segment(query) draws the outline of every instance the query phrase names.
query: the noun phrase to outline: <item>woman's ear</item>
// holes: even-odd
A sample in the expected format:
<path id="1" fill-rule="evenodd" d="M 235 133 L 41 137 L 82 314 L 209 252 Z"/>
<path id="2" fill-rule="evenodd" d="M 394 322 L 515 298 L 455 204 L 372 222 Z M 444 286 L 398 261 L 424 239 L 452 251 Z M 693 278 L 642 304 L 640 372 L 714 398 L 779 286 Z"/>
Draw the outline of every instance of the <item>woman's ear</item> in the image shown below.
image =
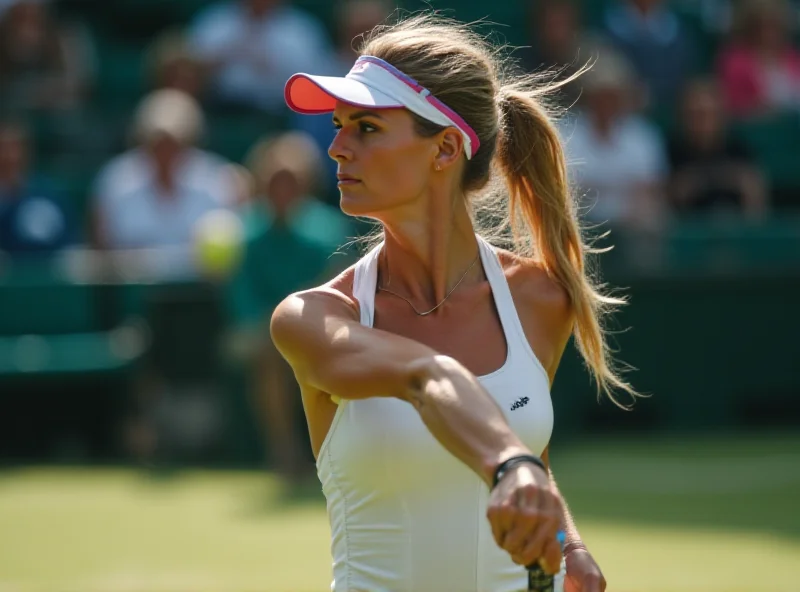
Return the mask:
<path id="1" fill-rule="evenodd" d="M 438 136 L 437 151 L 434 164 L 435 170 L 443 170 L 447 168 L 458 161 L 464 149 L 464 145 L 463 138 L 460 132 L 453 127 L 449 127 L 441 131 Z"/>

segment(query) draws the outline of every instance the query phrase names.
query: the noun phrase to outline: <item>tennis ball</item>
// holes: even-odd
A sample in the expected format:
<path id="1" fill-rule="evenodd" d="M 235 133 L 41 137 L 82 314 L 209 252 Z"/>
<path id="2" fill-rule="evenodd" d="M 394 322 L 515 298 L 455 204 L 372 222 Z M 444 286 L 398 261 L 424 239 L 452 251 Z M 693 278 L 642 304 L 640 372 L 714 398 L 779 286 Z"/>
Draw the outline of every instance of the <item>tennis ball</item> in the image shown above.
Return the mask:
<path id="1" fill-rule="evenodd" d="M 221 209 L 211 211 L 203 215 L 197 222 L 195 226 L 194 238 L 195 258 L 199 269 L 202 274 L 216 280 L 226 279 L 236 270 L 242 258 L 244 247 L 244 227 L 239 217 L 231 211 Z"/>

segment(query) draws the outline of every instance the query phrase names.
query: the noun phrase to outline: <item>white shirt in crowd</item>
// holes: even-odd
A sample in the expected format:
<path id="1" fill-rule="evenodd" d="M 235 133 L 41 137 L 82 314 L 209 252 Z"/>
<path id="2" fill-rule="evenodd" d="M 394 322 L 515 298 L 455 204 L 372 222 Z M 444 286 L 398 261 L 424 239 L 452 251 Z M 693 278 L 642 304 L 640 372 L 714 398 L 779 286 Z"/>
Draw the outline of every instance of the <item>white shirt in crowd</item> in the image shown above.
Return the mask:
<path id="1" fill-rule="evenodd" d="M 176 189 L 173 195 L 163 195 L 154 178 L 154 169 L 149 156 L 142 149 L 134 149 L 112 159 L 105 165 L 96 179 L 94 193 L 99 220 L 109 247 L 113 249 L 126 249 L 191 246 L 195 224 L 204 214 L 212 210 L 231 207 L 236 197 L 235 181 L 226 161 L 218 156 L 196 149 L 188 149 L 176 172 Z"/>
<path id="2" fill-rule="evenodd" d="M 664 143 L 657 129 L 644 119 L 633 115 L 622 118 L 614 127 L 607 139 L 599 135 L 586 114 L 580 115 L 561 124 L 561 132 L 567 156 L 571 180 L 577 184 L 584 200 L 582 204 L 586 218 L 596 222 L 624 223 L 626 218 L 634 209 L 638 188 L 644 185 L 663 182 L 668 172 L 668 165 Z"/>
<path id="3" fill-rule="evenodd" d="M 292 6 L 278 6 L 260 20 L 254 20 L 241 3 L 232 1 L 212 6 L 200 13 L 191 25 L 189 31 L 191 46 L 201 59 L 210 61 L 223 60 L 215 82 L 217 91 L 223 99 L 240 101 L 256 107 L 271 110 L 282 109 L 284 105 L 283 92 L 285 81 L 297 71 L 320 71 L 320 66 L 332 53 L 324 28 L 314 17 Z"/>

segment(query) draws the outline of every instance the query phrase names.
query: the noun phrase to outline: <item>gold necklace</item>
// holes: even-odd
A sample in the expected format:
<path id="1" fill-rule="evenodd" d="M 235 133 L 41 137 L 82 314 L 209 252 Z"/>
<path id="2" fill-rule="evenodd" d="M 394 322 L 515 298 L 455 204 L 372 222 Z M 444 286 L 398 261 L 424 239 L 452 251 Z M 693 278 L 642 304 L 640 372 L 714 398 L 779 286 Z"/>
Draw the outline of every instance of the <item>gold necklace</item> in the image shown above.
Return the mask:
<path id="1" fill-rule="evenodd" d="M 443 300 L 427 311 L 423 312 L 418 311 L 411 301 L 399 294 L 388 289 L 389 284 L 390 286 L 391 277 L 389 276 L 387 283 L 387 287 L 378 286 L 378 290 L 388 293 L 405 301 L 418 316 L 427 316 L 439 308 L 444 303 L 463 281 L 469 272 L 474 266 L 480 257 L 480 252 L 468 267 L 462 276 L 446 295 Z"/>

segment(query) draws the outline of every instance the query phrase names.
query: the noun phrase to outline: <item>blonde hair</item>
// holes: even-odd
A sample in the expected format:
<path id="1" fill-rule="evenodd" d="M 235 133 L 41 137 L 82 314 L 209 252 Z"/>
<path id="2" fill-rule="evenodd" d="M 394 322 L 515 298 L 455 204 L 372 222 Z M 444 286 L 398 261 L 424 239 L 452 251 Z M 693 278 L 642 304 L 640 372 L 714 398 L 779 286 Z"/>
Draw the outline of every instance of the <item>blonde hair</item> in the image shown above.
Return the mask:
<path id="1" fill-rule="evenodd" d="M 575 343 L 594 379 L 599 393 L 604 392 L 619 406 L 613 392 L 622 390 L 635 398 L 637 394 L 616 370 L 603 327 L 602 320 L 625 300 L 603 294 L 587 269 L 586 254 L 594 252 L 584 240 L 578 218 L 576 202 L 569 185 L 564 150 L 552 119 L 543 102 L 545 95 L 571 81 L 584 70 L 564 81 L 544 83 L 542 75 L 518 76 L 500 55 L 500 49 L 469 26 L 450 19 L 426 13 L 416 15 L 392 25 L 381 25 L 366 36 L 359 53 L 384 59 L 417 81 L 462 117 L 480 138 L 480 148 L 465 167 L 462 182 L 477 232 L 489 240 L 541 265 L 568 293 L 575 316 Z M 413 115 L 418 132 L 425 136 L 435 135 L 444 128 Z"/>

